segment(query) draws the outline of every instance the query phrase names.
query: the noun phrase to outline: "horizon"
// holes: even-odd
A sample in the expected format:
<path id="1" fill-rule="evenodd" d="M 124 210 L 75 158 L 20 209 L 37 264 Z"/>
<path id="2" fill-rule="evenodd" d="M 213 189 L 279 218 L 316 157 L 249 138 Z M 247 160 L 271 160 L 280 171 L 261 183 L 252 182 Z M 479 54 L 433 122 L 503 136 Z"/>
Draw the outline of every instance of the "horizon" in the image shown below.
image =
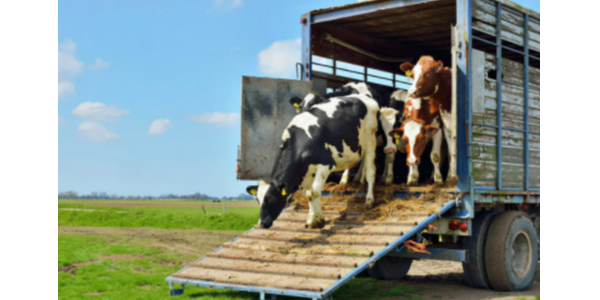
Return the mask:
<path id="1" fill-rule="evenodd" d="M 235 197 L 245 193 L 245 188 L 256 181 L 238 181 L 236 177 L 237 151 L 240 139 L 241 76 L 250 76 L 295 79 L 295 63 L 300 60 L 301 15 L 312 10 L 358 2 L 338 0 L 254 1 L 249 0 L 171 1 L 88 1 L 62 0 L 58 5 L 58 192 L 75 191 L 82 195 L 100 191 L 121 195 L 162 195 L 166 194 L 189 195 L 197 193 Z M 515 0 L 520 4 L 540 13 L 540 0 Z"/>

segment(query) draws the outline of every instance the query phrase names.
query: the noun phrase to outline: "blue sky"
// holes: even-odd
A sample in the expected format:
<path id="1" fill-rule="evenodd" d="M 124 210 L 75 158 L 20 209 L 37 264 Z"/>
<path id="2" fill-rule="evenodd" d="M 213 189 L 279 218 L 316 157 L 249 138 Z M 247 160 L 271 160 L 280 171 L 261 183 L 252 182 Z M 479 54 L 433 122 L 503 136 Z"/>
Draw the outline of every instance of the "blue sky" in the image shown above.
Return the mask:
<path id="1" fill-rule="evenodd" d="M 58 106 L 58 191 L 74 190 L 82 194 L 101 191 L 123 195 L 158 195 L 166 193 L 188 194 L 200 192 L 216 196 L 233 196 L 244 192 L 249 182 L 236 180 L 235 167 L 240 136 L 239 119 L 242 75 L 293 78 L 293 66 L 299 59 L 300 16 L 308 11 L 353 2 L 345 0 L 205 0 L 201 1 L 105 0 L 74 1 L 60 0 L 58 7 L 58 91 L 59 95 Z M 517 2 L 536 11 L 540 11 L 540 0 L 518 0 Z M 278 59 L 277 53 L 287 54 Z"/>

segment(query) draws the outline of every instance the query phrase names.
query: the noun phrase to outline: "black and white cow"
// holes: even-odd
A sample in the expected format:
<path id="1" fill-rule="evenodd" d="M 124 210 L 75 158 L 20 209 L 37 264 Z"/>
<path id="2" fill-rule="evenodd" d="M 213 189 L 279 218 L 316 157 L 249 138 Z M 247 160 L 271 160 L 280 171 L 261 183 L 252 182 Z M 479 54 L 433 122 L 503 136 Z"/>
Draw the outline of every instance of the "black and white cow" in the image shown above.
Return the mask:
<path id="1" fill-rule="evenodd" d="M 377 135 L 378 147 L 382 146 L 385 142 L 384 152 L 386 156 L 386 160 L 384 170 L 380 181 L 386 184 L 391 184 L 394 178 L 393 169 L 396 151 L 406 152 L 404 145 L 395 145 L 392 138 L 387 134 L 394 128 L 394 124 L 399 122 L 404 106 L 404 102 L 408 94 L 405 90 L 397 90 L 392 93 L 393 89 L 362 82 L 351 82 L 341 87 L 339 91 L 326 94 L 320 98 L 316 93 L 310 93 L 302 99 L 298 98 L 291 98 L 290 103 L 296 108 L 297 114 L 306 111 L 316 104 L 325 103 L 331 98 L 352 95 L 365 95 L 370 97 L 375 100 L 380 108 L 379 129 Z M 362 162 L 354 180 L 364 182 L 364 165 Z M 348 182 L 350 170 L 344 170 L 344 172 L 340 181 L 340 185 L 344 185 Z"/>
<path id="2" fill-rule="evenodd" d="M 310 200 L 307 228 L 321 228 L 325 225 L 320 202 L 321 192 L 331 172 L 339 172 L 355 167 L 364 157 L 366 178 L 368 186 L 365 206 L 372 206 L 374 202 L 373 189 L 375 178 L 375 167 L 376 133 L 378 129 L 379 106 L 373 98 L 363 94 L 357 94 L 340 97 L 325 98 L 315 95 L 320 102 L 295 116 L 283 133 L 281 146 L 277 155 L 271 176 L 256 186 L 247 187 L 248 192 L 256 196 L 261 205 L 260 214 L 260 226 L 267 229 L 271 227 L 295 192 L 299 189 L 305 191 Z"/>

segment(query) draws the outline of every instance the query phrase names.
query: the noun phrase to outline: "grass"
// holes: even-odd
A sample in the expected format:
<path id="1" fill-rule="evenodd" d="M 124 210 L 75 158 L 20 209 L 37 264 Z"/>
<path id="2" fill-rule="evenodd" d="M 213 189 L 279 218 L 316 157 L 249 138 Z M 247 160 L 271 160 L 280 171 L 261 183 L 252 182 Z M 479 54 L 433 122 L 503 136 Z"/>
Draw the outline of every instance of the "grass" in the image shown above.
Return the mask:
<path id="1" fill-rule="evenodd" d="M 233 230 L 240 231 L 247 230 L 255 225 L 259 218 L 259 208 L 229 208 L 224 215 L 221 208 L 206 208 L 206 216 L 201 208 L 177 207 L 108 207 L 71 204 L 58 204 L 58 226 L 85 226 L 108 227 L 127 227 L 131 228 L 142 227 L 148 227 L 164 229 L 190 229 L 195 228 L 209 230 Z M 66 209 L 77 209 L 75 210 L 64 210 Z"/>
<path id="2" fill-rule="evenodd" d="M 170 299 L 168 284 L 163 280 L 169 275 L 177 271 L 186 264 L 182 259 L 190 261 L 198 258 L 194 256 L 128 244 L 125 239 L 93 236 L 59 235 L 59 267 L 73 265 L 78 267 L 68 273 L 59 272 L 58 291 L 59 299 L 67 300 L 74 299 L 110 299 L 114 300 L 127 299 Z M 334 299 L 379 299 L 387 297 L 410 300 L 422 300 L 423 298 L 415 295 L 420 288 L 389 282 L 382 282 L 371 279 L 358 278 L 351 281 L 334 294 Z M 254 294 L 197 287 L 186 286 L 186 292 L 177 299 L 235 300 L 258 299 L 258 294 Z M 292 299 L 283 297 L 277 299 Z"/>
<path id="3" fill-rule="evenodd" d="M 91 205 L 96 206 L 102 206 L 119 204 L 124 205 L 130 204 L 141 205 L 210 205 L 222 205 L 222 202 L 218 203 L 214 202 L 211 200 L 203 200 L 199 201 L 193 200 L 107 200 L 103 199 L 99 200 L 79 199 L 74 199 L 72 200 L 58 200 L 59 205 L 60 204 Z M 258 206 L 257 201 L 246 201 L 236 200 L 230 201 L 224 201 L 228 205 L 254 205 Z"/>

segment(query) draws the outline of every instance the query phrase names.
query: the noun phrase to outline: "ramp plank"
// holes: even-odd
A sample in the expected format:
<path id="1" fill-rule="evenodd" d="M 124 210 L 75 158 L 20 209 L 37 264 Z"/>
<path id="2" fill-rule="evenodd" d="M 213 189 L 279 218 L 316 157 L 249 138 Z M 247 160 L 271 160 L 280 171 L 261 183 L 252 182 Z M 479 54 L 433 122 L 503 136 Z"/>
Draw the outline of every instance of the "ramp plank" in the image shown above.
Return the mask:
<path id="1" fill-rule="evenodd" d="M 341 243 L 351 245 L 360 245 L 383 246 L 387 245 L 397 239 L 398 235 L 391 235 L 385 236 L 381 235 L 375 236 L 371 236 L 366 240 L 358 238 L 356 235 L 352 235 L 336 233 L 300 231 L 281 231 L 258 229 L 256 229 L 243 236 L 246 238 L 251 238 L 261 240 L 283 241 L 299 243 Z"/>
<path id="2" fill-rule="evenodd" d="M 385 225 L 381 226 L 374 224 L 365 224 L 353 223 L 349 225 L 342 223 L 340 225 L 336 224 L 327 224 L 323 229 L 319 230 L 306 229 L 304 225 L 294 222 L 281 221 L 277 220 L 269 230 L 280 231 L 317 232 L 315 233 L 324 232 L 328 232 L 342 234 L 371 235 L 383 235 L 387 236 L 394 235 L 398 237 L 403 233 L 405 233 L 413 227 L 414 227 L 414 223 L 410 226 L 395 226 Z"/>
<path id="3" fill-rule="evenodd" d="M 259 250 L 274 252 L 300 254 L 331 255 L 342 255 L 355 256 L 370 257 L 377 251 L 381 250 L 384 247 L 370 246 L 344 245 L 326 245 L 310 243 L 304 244 L 276 241 L 259 241 L 242 237 L 234 242 L 225 243 L 224 246 L 229 248 Z"/>
<path id="4" fill-rule="evenodd" d="M 289 276 L 245 272 L 231 271 L 223 271 L 219 270 L 195 267 L 191 267 L 172 275 L 172 277 L 186 279 L 199 280 L 233 284 L 237 284 L 251 286 L 257 286 L 281 289 L 287 289 L 311 291 L 319 292 L 331 286 L 336 280 Z"/>
<path id="5" fill-rule="evenodd" d="M 334 266 L 352 268 L 363 262 L 365 258 L 344 256 L 327 256 L 315 255 L 293 254 L 284 254 L 272 252 L 244 249 L 226 248 L 219 249 L 219 251 L 207 254 L 208 257 L 216 257 L 243 260 L 248 260 L 269 262 L 280 263 L 322 266 Z"/>

